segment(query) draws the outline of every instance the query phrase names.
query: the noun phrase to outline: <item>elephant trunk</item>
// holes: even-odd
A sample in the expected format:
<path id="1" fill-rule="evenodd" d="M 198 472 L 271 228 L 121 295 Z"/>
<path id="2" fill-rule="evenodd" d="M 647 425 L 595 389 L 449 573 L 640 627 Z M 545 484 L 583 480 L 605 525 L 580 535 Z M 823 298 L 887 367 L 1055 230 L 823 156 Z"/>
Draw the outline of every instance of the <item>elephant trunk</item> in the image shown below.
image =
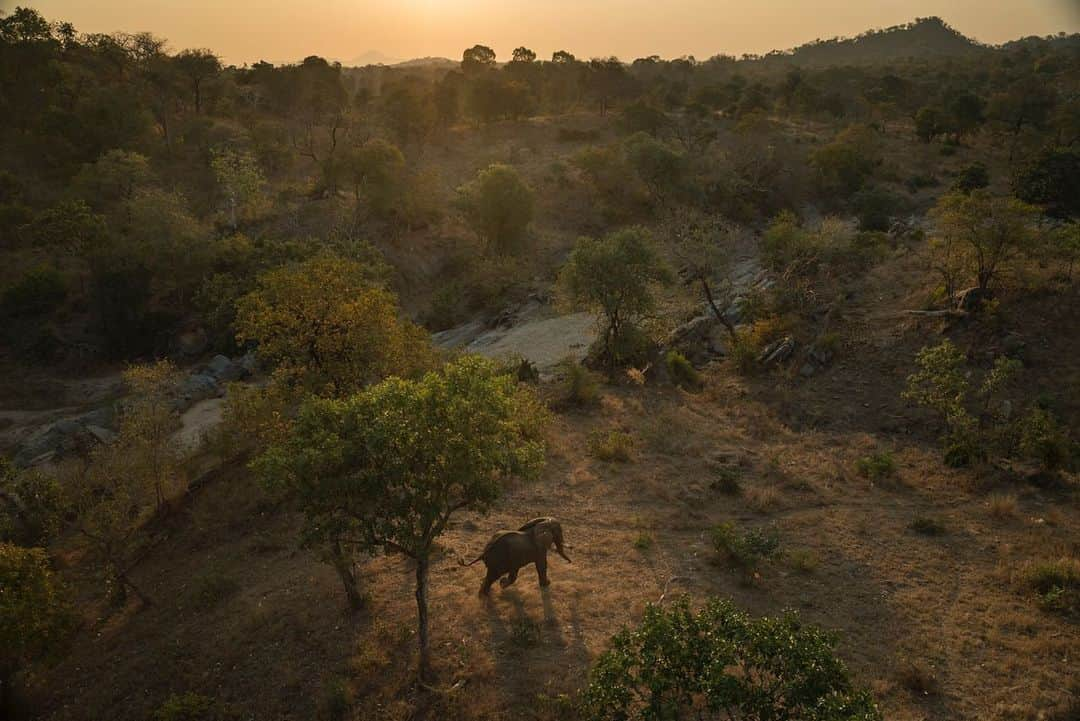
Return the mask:
<path id="1" fill-rule="evenodd" d="M 561 529 L 559 529 L 555 536 L 555 544 L 557 553 L 569 563 L 572 563 L 571 559 L 565 554 L 563 539 Z"/>

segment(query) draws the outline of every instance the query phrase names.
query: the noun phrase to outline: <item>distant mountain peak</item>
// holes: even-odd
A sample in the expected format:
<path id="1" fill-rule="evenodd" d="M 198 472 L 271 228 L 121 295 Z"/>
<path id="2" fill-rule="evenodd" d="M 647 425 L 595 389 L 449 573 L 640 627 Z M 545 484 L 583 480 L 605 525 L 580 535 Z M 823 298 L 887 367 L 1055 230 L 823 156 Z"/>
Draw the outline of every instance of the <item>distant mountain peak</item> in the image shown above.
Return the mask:
<path id="1" fill-rule="evenodd" d="M 786 57 L 789 61 L 802 65 L 862 64 L 916 57 L 960 56 L 980 51 L 985 46 L 959 32 L 938 16 L 917 18 L 912 22 L 881 29 L 869 30 L 854 37 L 838 37 L 827 40 L 817 40 L 797 47 L 789 51 L 772 53 L 769 57 Z"/>

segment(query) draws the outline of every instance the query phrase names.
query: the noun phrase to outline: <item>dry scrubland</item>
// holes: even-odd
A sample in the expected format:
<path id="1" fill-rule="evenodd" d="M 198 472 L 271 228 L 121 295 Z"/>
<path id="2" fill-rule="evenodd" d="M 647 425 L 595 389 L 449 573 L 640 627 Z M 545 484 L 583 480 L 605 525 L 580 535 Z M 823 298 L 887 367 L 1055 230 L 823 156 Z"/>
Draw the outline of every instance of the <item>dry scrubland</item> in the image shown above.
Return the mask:
<path id="1" fill-rule="evenodd" d="M 0 231 L 0 321 L 0 451 L 13 457 L 41 426 L 125 398 L 129 364 L 174 357 L 184 384 L 217 352 L 241 358 L 225 401 L 217 388 L 185 411 L 210 434 L 191 459 L 156 453 L 175 441 L 174 385 L 167 365 L 135 366 L 148 392 L 125 399 L 119 425 L 67 452 L 58 467 L 89 491 L 32 542 L 73 599 L 77 630 L 51 659 L 27 652 L 13 707 L 30 719 L 156 721 L 575 719 L 590 670 L 622 626 L 640 623 L 647 605 L 728 598 L 757 617 L 791 609 L 837 635 L 837 652 L 889 720 L 1075 721 L 1080 707 L 1080 552 L 1076 430 L 1080 425 L 1080 304 L 1075 207 L 1055 208 L 1041 172 L 1077 180 L 1075 37 L 980 49 L 936 19 L 770 58 L 619 62 L 521 58 L 502 67 L 467 50 L 459 78 L 439 67 L 343 69 L 313 57 L 294 67 L 212 68 L 202 99 L 184 82 L 164 83 L 148 56 L 190 79 L 206 55 L 170 55 L 146 37 L 120 36 L 121 74 L 100 70 L 108 38 L 44 39 L 0 16 L 0 52 L 27 52 L 26 68 L 82 68 L 97 94 L 138 85 L 103 138 L 45 128 L 23 102 L 17 131 L 0 130 Z M 655 244 L 654 266 L 694 267 L 679 244 L 697 232 L 726 259 L 703 275 L 746 323 L 683 348 L 692 359 L 662 355 L 704 306 L 698 281 L 666 284 L 636 320 L 646 339 L 635 360 L 601 378 L 615 352 L 596 345 L 588 374 L 576 363 L 522 385 L 550 406 L 544 468 L 534 480 L 511 477 L 489 513 L 458 512 L 436 542 L 429 584 L 434 679 L 418 682 L 414 565 L 399 554 L 357 555 L 362 608 L 351 613 L 326 547 L 301 545 L 302 513 L 267 487 L 267 465 L 250 464 L 306 397 L 364 397 L 378 379 L 433 369 L 455 352 L 427 345 L 428 332 L 523 328 L 529 320 L 577 310 L 568 276 L 586 236 Z M 1000 355 L 1023 360 L 1002 401 L 970 397 L 973 447 L 943 443 L 941 418 L 903 398 L 921 350 L 949 339 L 958 351 L 954 384 L 979 383 Z M 1008 230 L 1029 241 L 998 267 L 992 296 L 956 306 L 973 275 L 941 250 L 949 203 L 973 202 L 1022 218 Z M 494 532 L 546 514 L 562 520 L 572 564 L 551 554 L 547 590 L 528 566 L 512 586 L 478 599 L 484 566 L 465 567 Z M 125 477 L 165 483 L 104 520 L 129 532 L 110 569 L 84 518 L 122 494 Z M 473 182 L 497 176 L 530 198 L 514 232 L 489 232 Z M 273 312 L 299 295 L 337 313 L 328 362 L 301 349 L 315 323 Z M 262 393 L 283 412 L 213 431 L 223 406 Z M 0 486 L 0 550 L 10 554 L 8 514 L 33 505 Z M 46 73 L 25 92 L 67 98 L 68 76 Z M 940 55 L 905 54 L 921 32 L 946 46 Z M 0 110 L 22 96 L 0 62 Z M 796 350 L 775 364 L 758 356 L 790 335 Z M 954 100 L 970 85 L 989 97 L 978 110 Z M 59 118 L 96 117 L 95 94 Z M 512 108 L 484 111 L 485 82 Z M 1032 442 L 1009 425 L 1031 417 Z M 579 379 L 578 403 L 568 402 L 567 376 Z M 339 166 L 325 152 L 342 130 Z M 568 339 L 544 335 L 544 355 Z M 1023 192 L 1040 207 L 1008 204 Z M 1014 176 L 1036 158 L 1026 185 Z"/>
<path id="2" fill-rule="evenodd" d="M 234 464 L 221 469 L 166 522 L 153 553 L 135 574 L 155 605 L 108 616 L 97 631 L 81 636 L 69 657 L 39 677 L 35 693 L 54 719 L 144 718 L 170 694 L 194 690 L 235 709 L 238 718 L 562 718 L 591 663 L 621 625 L 636 622 L 648 602 L 728 596 L 756 614 L 791 608 L 840 635 L 839 651 L 891 719 L 1064 719 L 1075 706 L 1075 663 L 1080 647 L 1075 621 L 1042 610 L 1024 578 L 1030 563 L 1076 556 L 1080 511 L 1069 485 L 1040 488 L 998 467 L 944 468 L 933 424 L 899 398 L 916 350 L 943 334 L 991 350 L 1009 330 L 1021 333 L 1029 348 L 1026 396 L 1057 392 L 1066 418 L 1077 418 L 1079 365 L 1077 339 L 1062 330 L 1080 326 L 1076 289 L 1027 294 L 1005 305 L 992 326 L 901 316 L 899 310 L 919 307 L 930 283 L 925 246 L 915 243 L 852 284 L 849 301 L 833 322 L 839 349 L 832 367 L 809 379 L 793 368 L 745 378 L 727 360 L 709 364 L 702 393 L 621 382 L 602 386 L 599 406 L 559 413 L 549 432 L 548 464 L 539 481 L 513 483 L 490 515 L 458 517 L 442 540 L 432 574 L 433 644 L 440 691 L 432 694 L 415 686 L 413 578 L 408 563 L 392 555 L 361 562 L 361 585 L 370 605 L 354 617 L 346 613 L 339 583 L 331 568 L 295 545 L 299 521 L 271 501 L 246 469 Z M 476 597 L 483 567 L 459 568 L 456 558 L 474 558 L 490 532 L 541 514 L 556 514 L 564 523 L 573 564 L 551 557 L 552 587 L 542 593 L 530 568 L 486 604 Z M 747 575 L 716 554 L 709 529 L 727 520 L 743 529 L 776 527 L 783 556 Z M 516 147 L 522 133 L 515 127 L 493 129 L 432 153 L 430 162 L 452 169 L 479 148 Z M 541 189 L 546 166 L 566 150 L 542 120 L 526 131 L 539 136 L 519 168 Z M 607 462 L 596 459 L 589 440 L 599 430 L 626 433 L 630 460 Z M 943 163 L 928 151 L 920 158 L 897 132 L 890 158 L 915 168 Z M 873 479 L 860 472 L 860 459 L 890 454 L 896 470 Z M 563 209 L 554 206 L 538 215 L 556 224 Z M 78 557 L 62 556 L 74 578 L 79 578 Z M 87 577 L 86 601 L 94 607 L 97 585 Z M 686 307 L 677 292 L 664 300 L 668 308 Z M 557 386 L 544 385 L 540 395 L 557 401 Z"/>

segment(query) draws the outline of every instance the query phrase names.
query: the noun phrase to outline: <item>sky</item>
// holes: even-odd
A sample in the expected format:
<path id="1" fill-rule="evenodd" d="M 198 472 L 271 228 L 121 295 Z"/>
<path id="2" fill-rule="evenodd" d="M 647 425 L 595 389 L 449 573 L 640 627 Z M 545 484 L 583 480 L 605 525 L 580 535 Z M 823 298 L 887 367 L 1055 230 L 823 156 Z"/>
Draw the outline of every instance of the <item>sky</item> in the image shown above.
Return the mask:
<path id="1" fill-rule="evenodd" d="M 374 0 L 0 0 L 0 9 L 8 12 L 18 5 L 31 6 L 51 20 L 68 20 L 83 32 L 148 31 L 167 39 L 172 50 L 208 47 L 232 65 L 264 60 L 289 63 L 313 54 L 345 62 L 411 59 L 430 55 L 459 59 L 464 48 L 479 43 L 492 47 L 502 61 L 520 44 L 532 48 L 542 59 L 563 48 L 580 57 L 615 55 L 625 60 L 654 54 L 666 57 L 692 55 L 702 60 L 716 54 L 764 53 L 813 41 L 902 23 L 934 14 L 965 34 L 986 43 L 998 43 L 1024 36 L 1080 31 L 1080 0 Z"/>

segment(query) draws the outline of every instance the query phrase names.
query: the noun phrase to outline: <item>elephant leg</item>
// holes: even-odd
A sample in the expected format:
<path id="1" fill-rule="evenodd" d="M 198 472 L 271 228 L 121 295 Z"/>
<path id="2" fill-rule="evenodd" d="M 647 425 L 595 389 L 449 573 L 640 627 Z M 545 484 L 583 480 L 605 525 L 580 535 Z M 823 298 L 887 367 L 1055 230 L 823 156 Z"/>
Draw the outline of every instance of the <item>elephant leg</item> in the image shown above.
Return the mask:
<path id="1" fill-rule="evenodd" d="M 505 588 L 513 584 L 516 580 L 518 573 L 518 569 L 514 569 L 505 577 L 500 580 L 500 587 Z"/>
<path id="2" fill-rule="evenodd" d="M 479 593 L 480 596 L 489 596 L 491 587 L 498 578 L 494 571 L 488 568 L 487 574 L 481 586 Z"/>
<path id="3" fill-rule="evenodd" d="M 545 558 L 537 559 L 536 566 L 540 588 L 541 587 L 546 587 L 550 585 L 550 581 L 547 574 L 547 563 Z"/>

